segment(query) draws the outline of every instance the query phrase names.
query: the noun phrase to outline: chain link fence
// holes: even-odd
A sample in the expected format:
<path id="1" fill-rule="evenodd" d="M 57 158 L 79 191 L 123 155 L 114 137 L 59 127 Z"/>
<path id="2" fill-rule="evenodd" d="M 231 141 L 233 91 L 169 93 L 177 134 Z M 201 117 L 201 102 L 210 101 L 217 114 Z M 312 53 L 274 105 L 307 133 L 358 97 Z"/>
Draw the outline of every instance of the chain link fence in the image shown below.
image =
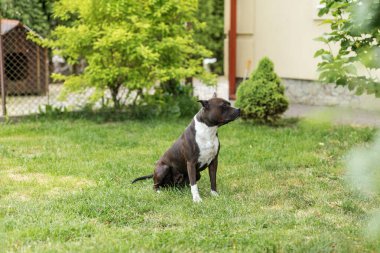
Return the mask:
<path id="1" fill-rule="evenodd" d="M 49 54 L 47 49 L 40 46 L 27 38 L 28 33 L 32 30 L 17 20 L 1 19 L 0 42 L 0 102 L 0 117 L 9 116 L 19 116 L 39 113 L 45 109 L 47 105 L 57 108 L 68 108 L 73 109 L 82 107 L 86 102 L 86 98 L 91 94 L 72 95 L 63 101 L 59 100 L 59 95 L 62 88 L 62 84 L 55 84 L 50 83 L 51 64 L 49 62 Z"/>
<path id="2" fill-rule="evenodd" d="M 50 78 L 51 72 L 56 72 L 64 74 L 79 73 L 84 69 L 85 63 L 80 63 L 75 69 L 71 69 L 62 58 L 55 56 L 51 59 L 48 50 L 28 39 L 28 33 L 32 31 L 20 22 L 16 20 L 5 19 L 1 19 L 0 34 L 0 118 L 8 116 L 21 116 L 41 113 L 48 109 L 61 110 L 65 109 L 70 111 L 83 109 L 91 101 L 91 107 L 95 109 L 113 106 L 111 91 L 107 90 L 100 99 L 93 101 L 95 92 L 95 88 L 88 88 L 80 93 L 71 93 L 62 99 L 60 95 L 63 88 L 63 84 L 51 83 Z M 125 105 L 133 103 L 137 96 L 137 91 L 129 92 L 125 87 L 119 88 L 118 98 L 121 105 Z M 205 90 L 200 82 L 194 81 L 194 95 L 199 96 L 214 92 L 215 88 Z"/>

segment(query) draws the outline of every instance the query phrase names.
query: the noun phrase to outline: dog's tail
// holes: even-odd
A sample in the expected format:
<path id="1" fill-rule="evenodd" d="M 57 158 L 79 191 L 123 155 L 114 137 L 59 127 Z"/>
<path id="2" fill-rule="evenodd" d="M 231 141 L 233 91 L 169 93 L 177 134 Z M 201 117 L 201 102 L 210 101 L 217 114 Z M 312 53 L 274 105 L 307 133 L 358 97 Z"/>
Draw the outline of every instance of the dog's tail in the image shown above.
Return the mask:
<path id="1" fill-rule="evenodd" d="M 153 174 L 150 175 L 139 177 L 135 179 L 131 182 L 132 184 L 140 180 L 149 179 L 149 178 L 153 178 Z"/>

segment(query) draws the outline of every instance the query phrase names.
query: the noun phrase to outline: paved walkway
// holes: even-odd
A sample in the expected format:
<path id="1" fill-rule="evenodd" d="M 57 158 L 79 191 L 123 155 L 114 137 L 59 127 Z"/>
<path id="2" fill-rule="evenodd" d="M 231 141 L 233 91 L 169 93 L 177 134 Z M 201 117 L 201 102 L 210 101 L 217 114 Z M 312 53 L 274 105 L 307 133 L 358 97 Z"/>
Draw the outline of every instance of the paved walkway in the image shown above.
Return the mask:
<path id="1" fill-rule="evenodd" d="M 318 106 L 295 104 L 291 104 L 289 108 L 285 113 L 285 117 L 292 117 L 311 118 L 316 119 L 320 118 L 325 121 L 330 120 L 335 123 L 340 124 L 348 124 L 358 126 L 369 126 L 380 127 L 380 111 L 373 111 L 358 109 L 353 109 L 338 107 Z"/>
<path id="2" fill-rule="evenodd" d="M 291 104 L 284 117 L 291 117 L 314 118 L 314 119 L 321 118 L 324 120 L 330 120 L 335 123 L 340 124 L 348 124 L 360 126 L 371 126 L 380 127 L 380 111 L 374 111 L 362 109 L 351 109 L 339 106 L 334 107 L 330 106 L 316 106 L 300 104 Z M 218 96 L 223 98 L 228 99 L 228 80 L 222 76 L 218 78 L 217 86 L 205 86 L 198 80 L 194 79 L 194 94 L 201 99 L 207 99 L 211 97 L 214 92 L 217 92 Z M 372 102 L 369 99 L 367 107 L 372 106 Z M 379 97 L 378 101 L 380 101 Z"/>

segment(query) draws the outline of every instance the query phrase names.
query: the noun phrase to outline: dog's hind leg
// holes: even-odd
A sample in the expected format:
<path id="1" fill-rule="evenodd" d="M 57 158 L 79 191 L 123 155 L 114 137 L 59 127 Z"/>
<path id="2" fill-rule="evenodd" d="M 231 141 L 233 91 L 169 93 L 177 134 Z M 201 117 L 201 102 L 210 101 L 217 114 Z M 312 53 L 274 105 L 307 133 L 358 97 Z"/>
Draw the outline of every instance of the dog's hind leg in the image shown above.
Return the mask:
<path id="1" fill-rule="evenodd" d="M 154 190 L 157 191 L 158 191 L 159 187 L 164 185 L 165 184 L 165 180 L 167 176 L 170 171 L 170 167 L 169 166 L 162 163 L 158 163 L 154 172 L 153 178 L 154 182 Z"/>

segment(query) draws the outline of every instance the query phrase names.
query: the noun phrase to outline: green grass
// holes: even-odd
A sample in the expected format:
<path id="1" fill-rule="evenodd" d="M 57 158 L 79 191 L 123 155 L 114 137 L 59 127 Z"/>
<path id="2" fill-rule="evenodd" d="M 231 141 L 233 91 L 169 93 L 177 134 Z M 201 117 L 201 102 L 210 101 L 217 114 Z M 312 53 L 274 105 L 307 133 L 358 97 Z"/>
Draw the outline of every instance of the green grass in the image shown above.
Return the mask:
<path id="1" fill-rule="evenodd" d="M 217 180 L 220 197 L 211 197 L 209 193 L 209 182 L 207 170 L 203 172 L 199 185 L 203 203 L 193 204 L 189 188 L 164 190 L 159 195 L 152 190 L 152 181 L 148 180 L 131 185 L 130 181 L 136 177 L 151 173 L 155 162 L 160 156 L 183 131 L 189 120 L 114 121 L 109 122 L 81 119 L 42 120 L 25 120 L 12 124 L 0 124 L 0 251 L 45 252 L 125 252 L 132 251 L 155 252 L 322 252 L 374 252 L 380 249 L 380 243 L 366 238 L 364 229 L 370 213 L 380 204 L 379 198 L 362 196 L 351 188 L 344 179 L 344 156 L 351 147 L 369 142 L 374 135 L 375 129 L 343 126 L 315 125 L 304 122 L 287 123 L 278 127 L 259 126 L 237 121 L 221 128 L 219 132 L 221 148 Z"/>

